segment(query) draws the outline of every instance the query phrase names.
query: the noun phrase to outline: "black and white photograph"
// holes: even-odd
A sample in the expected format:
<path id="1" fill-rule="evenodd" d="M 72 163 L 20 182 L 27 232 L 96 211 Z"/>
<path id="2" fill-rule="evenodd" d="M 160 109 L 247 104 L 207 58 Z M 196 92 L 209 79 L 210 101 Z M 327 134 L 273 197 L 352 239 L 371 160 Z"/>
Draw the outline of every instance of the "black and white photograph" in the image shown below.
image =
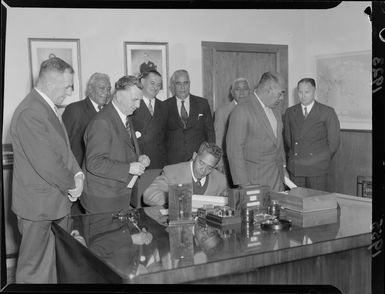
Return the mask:
<path id="1" fill-rule="evenodd" d="M 347 1 L 216 1 L 205 7 L 204 1 L 188 1 L 185 8 L 175 2 L 160 1 L 155 9 L 149 9 L 150 3 L 131 5 L 131 1 L 85 1 L 60 3 L 56 6 L 22 6 L 14 0 L 3 0 L 2 5 L 2 55 L 3 84 L 2 149 L 1 263 L 0 288 L 6 291 L 31 290 L 30 285 L 75 291 L 112 291 L 134 292 L 171 293 L 172 286 L 182 293 L 224 292 L 277 293 L 384 293 L 383 276 L 384 143 L 385 1 Z"/>

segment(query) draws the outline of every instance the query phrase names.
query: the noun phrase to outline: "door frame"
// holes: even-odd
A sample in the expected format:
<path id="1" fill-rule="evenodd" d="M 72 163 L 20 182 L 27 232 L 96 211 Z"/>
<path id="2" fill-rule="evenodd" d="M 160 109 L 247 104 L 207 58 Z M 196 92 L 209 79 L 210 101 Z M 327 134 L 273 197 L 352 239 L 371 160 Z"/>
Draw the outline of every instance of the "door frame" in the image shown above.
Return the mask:
<path id="1" fill-rule="evenodd" d="M 267 53 L 276 53 L 276 71 L 280 73 L 286 81 L 286 85 L 288 85 L 288 45 L 261 44 L 243 43 L 221 42 L 201 41 L 202 53 L 202 72 L 203 97 L 207 97 L 210 106 L 213 112 L 216 110 L 215 77 L 215 62 L 216 54 L 221 51 L 232 52 L 244 52 Z M 283 111 L 288 107 L 288 91 L 285 92 Z"/>

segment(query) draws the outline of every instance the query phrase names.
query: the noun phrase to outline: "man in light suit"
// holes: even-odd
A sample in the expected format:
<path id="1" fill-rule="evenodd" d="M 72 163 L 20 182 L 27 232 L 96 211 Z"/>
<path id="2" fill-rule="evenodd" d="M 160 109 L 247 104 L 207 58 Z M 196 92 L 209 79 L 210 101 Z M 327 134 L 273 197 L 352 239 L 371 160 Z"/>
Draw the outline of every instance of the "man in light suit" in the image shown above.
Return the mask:
<path id="1" fill-rule="evenodd" d="M 284 188 L 284 175 L 288 175 L 285 166 L 285 159 L 282 134 L 282 123 L 281 114 L 277 108 L 282 99 L 285 92 L 285 83 L 281 75 L 269 72 L 265 72 L 262 76 L 253 93 L 247 99 L 244 103 L 239 104 L 233 111 L 230 116 L 229 126 L 226 139 L 227 152 L 233 183 L 242 186 L 254 184 L 268 185 L 274 191 L 282 191 Z"/>
<path id="2" fill-rule="evenodd" d="M 14 155 L 13 187 L 12 208 L 18 219 L 18 226 L 22 236 L 16 271 L 16 283 L 57 283 L 55 249 L 55 239 L 50 227 L 54 221 L 64 229 L 68 230 L 67 216 L 70 212 L 71 204 L 82 194 L 84 176 L 71 150 L 67 134 L 58 114 L 56 105 L 60 105 L 67 96 L 71 95 L 73 87 L 73 67 L 55 56 L 41 63 L 38 80 L 36 86 L 24 99 L 15 110 L 11 123 L 10 132 L 12 140 Z"/>
<path id="3" fill-rule="evenodd" d="M 216 166 L 221 158 L 222 154 L 221 148 L 214 143 L 202 142 L 199 148 L 198 153 L 194 152 L 193 160 L 191 161 L 165 166 L 161 175 L 157 177 L 149 187 L 145 191 L 143 196 L 145 203 L 151 206 L 163 206 L 168 203 L 168 199 L 169 185 L 178 184 L 187 184 L 192 183 L 194 194 L 215 196 L 224 194 L 227 187 L 225 175 L 215 169 Z"/>
<path id="4" fill-rule="evenodd" d="M 129 209 L 132 190 L 128 185 L 134 176 L 140 176 L 145 171 L 145 163 L 139 157 L 140 152 L 131 120 L 129 116 L 138 108 L 143 95 L 140 82 L 135 76 L 124 76 L 117 81 L 115 85 L 115 91 L 111 103 L 107 104 L 91 121 L 88 125 L 85 132 L 84 138 L 86 150 L 84 165 L 84 169 L 86 177 L 85 184 L 85 195 L 81 198 L 81 203 L 87 212 L 95 213 L 102 212 L 115 211 L 124 208 Z"/>
<path id="5" fill-rule="evenodd" d="M 284 138 L 285 144 L 288 150 L 288 159 L 287 163 L 290 178 L 296 185 L 308 188 L 319 190 L 326 191 L 327 187 L 327 175 L 329 171 L 331 161 L 338 149 L 340 142 L 340 124 L 334 109 L 330 107 L 320 103 L 315 100 L 316 86 L 315 80 L 311 78 L 304 78 L 299 81 L 297 86 L 300 103 L 291 107 L 286 110 L 284 122 Z"/>
<path id="6" fill-rule="evenodd" d="M 82 166 L 85 150 L 83 137 L 86 128 L 91 119 L 103 108 L 110 96 L 111 86 L 109 76 L 103 73 L 94 73 L 90 78 L 87 85 L 86 98 L 80 101 L 69 104 L 65 109 L 63 113 L 62 118 L 67 130 L 70 141 L 72 151 L 74 154 L 80 166 Z"/>
<path id="7" fill-rule="evenodd" d="M 172 164 L 191 160 L 193 153 L 197 151 L 200 145 L 204 141 L 211 142 L 215 142 L 215 134 L 211 111 L 207 99 L 190 94 L 190 79 L 187 70 L 176 70 L 173 74 L 170 80 L 170 88 L 174 96 L 165 101 L 168 111 L 168 117 L 166 135 L 166 146 L 168 154 L 168 164 Z"/>
<path id="8" fill-rule="evenodd" d="M 222 148 L 224 153 L 222 159 L 218 165 L 218 169 L 225 173 L 228 181 L 229 185 L 232 186 L 232 181 L 227 157 L 226 148 L 226 134 L 227 134 L 229 118 L 230 114 L 237 105 L 239 103 L 243 102 L 250 94 L 250 88 L 249 81 L 246 79 L 241 77 L 234 80 L 231 87 L 231 93 L 233 100 L 223 105 L 215 111 L 214 130 L 215 128 L 216 144 Z"/>
<path id="9" fill-rule="evenodd" d="M 143 86 L 143 99 L 140 103 L 140 107 L 136 110 L 132 116 L 133 124 L 136 132 L 140 150 L 149 157 L 151 162 L 148 168 L 151 169 L 162 169 L 167 163 L 166 143 L 165 141 L 167 117 L 167 107 L 162 101 L 156 98 L 162 86 L 162 76 L 155 70 L 151 70 L 146 72 L 142 75 L 141 82 Z"/>

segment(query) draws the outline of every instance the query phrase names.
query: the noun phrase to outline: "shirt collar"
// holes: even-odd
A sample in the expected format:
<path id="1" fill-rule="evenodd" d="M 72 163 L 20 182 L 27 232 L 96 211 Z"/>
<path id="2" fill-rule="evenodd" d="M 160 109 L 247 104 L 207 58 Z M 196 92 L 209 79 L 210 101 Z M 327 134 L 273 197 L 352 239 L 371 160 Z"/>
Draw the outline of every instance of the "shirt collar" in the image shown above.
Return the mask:
<path id="1" fill-rule="evenodd" d="M 112 102 L 111 102 L 114 107 L 118 113 L 120 118 L 121 118 L 122 121 L 124 126 L 126 126 L 127 115 L 123 114 L 118 108 L 114 102 L 113 100 Z"/>
<path id="2" fill-rule="evenodd" d="M 303 111 L 304 111 L 304 107 L 308 108 L 307 109 L 308 114 L 314 105 L 315 101 L 314 99 L 313 102 L 306 106 L 302 104 L 301 105 Z"/>
<path id="3" fill-rule="evenodd" d="M 156 97 L 149 99 L 151 98 L 148 98 L 144 96 L 143 95 L 143 100 L 148 108 L 149 102 L 151 99 L 152 105 L 154 108 L 155 98 Z"/>
<path id="4" fill-rule="evenodd" d="M 255 91 L 253 92 L 256 97 L 264 109 L 265 108 L 270 108 L 266 106 L 259 97 L 256 93 Z"/>
<path id="5" fill-rule="evenodd" d="M 98 104 L 95 102 L 89 97 L 88 98 L 91 102 L 96 111 L 99 112 Z"/>
<path id="6" fill-rule="evenodd" d="M 181 99 L 176 96 L 175 96 L 178 102 L 179 100 L 180 104 L 182 101 L 189 102 L 190 95 L 189 95 L 183 100 Z"/>
<path id="7" fill-rule="evenodd" d="M 52 101 L 46 94 L 42 92 L 37 88 L 35 86 L 35 89 L 48 104 L 53 111 L 54 111 L 57 116 L 59 114 L 56 111 L 56 107 L 55 105 Z"/>
<path id="8" fill-rule="evenodd" d="M 193 161 L 191 161 L 190 164 L 190 168 L 192 176 L 194 182 L 197 182 L 198 180 L 195 176 L 193 170 Z M 207 176 L 205 177 L 200 180 L 201 185 L 202 187 L 205 183 Z"/>

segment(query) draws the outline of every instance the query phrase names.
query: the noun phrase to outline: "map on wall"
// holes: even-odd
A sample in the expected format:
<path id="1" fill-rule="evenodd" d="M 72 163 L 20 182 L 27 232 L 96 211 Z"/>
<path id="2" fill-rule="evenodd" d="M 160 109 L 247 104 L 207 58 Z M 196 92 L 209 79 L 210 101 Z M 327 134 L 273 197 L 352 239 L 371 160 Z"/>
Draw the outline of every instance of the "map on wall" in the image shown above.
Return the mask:
<path id="1" fill-rule="evenodd" d="M 357 129 L 372 130 L 372 97 L 371 93 L 372 87 L 372 80 L 371 51 L 363 51 L 358 52 L 321 56 L 316 57 L 317 87 L 317 100 L 334 108 L 340 121 L 341 129 Z"/>

